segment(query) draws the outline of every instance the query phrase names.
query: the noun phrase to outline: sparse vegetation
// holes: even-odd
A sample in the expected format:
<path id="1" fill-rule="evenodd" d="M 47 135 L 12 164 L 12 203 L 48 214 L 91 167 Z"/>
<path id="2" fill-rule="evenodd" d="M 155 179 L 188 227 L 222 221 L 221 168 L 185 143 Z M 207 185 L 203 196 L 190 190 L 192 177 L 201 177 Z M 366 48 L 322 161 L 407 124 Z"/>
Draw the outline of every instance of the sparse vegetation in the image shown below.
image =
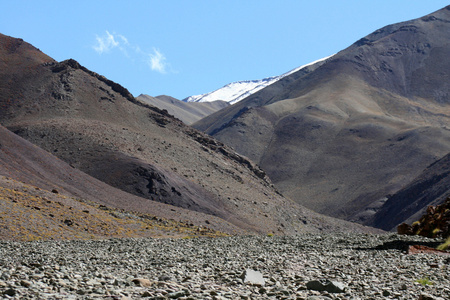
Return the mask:
<path id="1" fill-rule="evenodd" d="M 438 228 L 435 228 L 432 232 L 432 237 L 434 237 L 438 236 L 438 234 L 442 231 Z"/>
<path id="2" fill-rule="evenodd" d="M 448 237 L 446 241 L 442 244 L 437 247 L 438 250 L 449 250 L 450 248 L 450 237 Z"/>
<path id="3" fill-rule="evenodd" d="M 424 286 L 430 285 L 434 285 L 434 283 L 427 277 L 423 278 L 422 278 L 415 281 L 415 282 L 419 283 Z"/>
<path id="4" fill-rule="evenodd" d="M 188 238 L 200 236 L 210 237 L 225 236 L 225 234 L 207 228 L 195 226 L 189 222 L 179 222 L 148 215 L 114 209 L 79 199 L 72 198 L 29 186 L 8 178 L 14 188 L 0 186 L 0 225 L 3 229 L 0 233 L 0 239 L 23 241 L 29 241 L 59 239 L 95 239 L 102 238 L 157 237 Z"/>

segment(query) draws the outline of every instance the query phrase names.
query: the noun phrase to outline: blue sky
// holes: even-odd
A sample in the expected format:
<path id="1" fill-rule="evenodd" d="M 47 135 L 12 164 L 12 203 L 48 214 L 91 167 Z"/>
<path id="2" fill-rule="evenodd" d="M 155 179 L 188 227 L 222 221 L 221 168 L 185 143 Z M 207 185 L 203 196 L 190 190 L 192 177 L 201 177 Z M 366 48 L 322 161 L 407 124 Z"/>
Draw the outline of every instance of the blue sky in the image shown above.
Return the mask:
<path id="1" fill-rule="evenodd" d="M 38 1 L 0 0 L 2 15 L 0 19 L 0 33 L 23 39 L 58 61 L 73 58 L 86 67 L 128 88 L 133 95 L 137 96 L 142 93 L 154 96 L 165 94 L 181 99 L 188 96 L 212 91 L 232 81 L 258 79 L 281 74 L 302 65 L 340 51 L 357 40 L 383 26 L 420 17 L 449 5 L 448 1 L 398 0 L 341 0 L 337 1 L 319 0 L 312 1 L 294 0 L 269 1 L 265 0 L 200 0 L 120 1 L 80 0 L 76 1 L 42 0 Z"/>

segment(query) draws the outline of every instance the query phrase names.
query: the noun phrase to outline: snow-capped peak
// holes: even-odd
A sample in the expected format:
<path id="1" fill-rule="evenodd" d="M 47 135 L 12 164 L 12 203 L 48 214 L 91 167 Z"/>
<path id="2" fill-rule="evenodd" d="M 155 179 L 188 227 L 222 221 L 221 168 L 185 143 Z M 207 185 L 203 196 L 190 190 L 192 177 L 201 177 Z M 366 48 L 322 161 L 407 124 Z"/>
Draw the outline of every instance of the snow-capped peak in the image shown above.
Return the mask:
<path id="1" fill-rule="evenodd" d="M 283 78 L 300 70 L 304 68 L 325 60 L 329 58 L 334 55 L 331 55 L 294 69 L 281 75 L 277 76 L 270 77 L 259 80 L 251 80 L 239 81 L 228 84 L 221 88 L 209 93 L 200 95 L 196 95 L 188 97 L 181 101 L 188 102 L 210 102 L 218 100 L 226 101 L 233 104 L 270 85 Z"/>

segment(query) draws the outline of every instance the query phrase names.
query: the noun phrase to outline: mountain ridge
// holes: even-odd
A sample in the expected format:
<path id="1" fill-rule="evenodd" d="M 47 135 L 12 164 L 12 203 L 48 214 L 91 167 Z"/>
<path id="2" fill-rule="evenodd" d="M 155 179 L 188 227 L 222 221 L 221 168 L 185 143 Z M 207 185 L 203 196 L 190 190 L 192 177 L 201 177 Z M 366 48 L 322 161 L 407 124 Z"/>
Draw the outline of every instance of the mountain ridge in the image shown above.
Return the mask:
<path id="1" fill-rule="evenodd" d="M 291 74 L 315 65 L 319 65 L 334 55 L 329 56 L 301 66 L 277 76 L 273 76 L 257 80 L 246 80 L 238 81 L 227 84 L 221 88 L 205 94 L 190 96 L 183 99 L 182 102 L 208 102 L 220 100 L 233 104 L 238 102 L 268 86 Z"/>

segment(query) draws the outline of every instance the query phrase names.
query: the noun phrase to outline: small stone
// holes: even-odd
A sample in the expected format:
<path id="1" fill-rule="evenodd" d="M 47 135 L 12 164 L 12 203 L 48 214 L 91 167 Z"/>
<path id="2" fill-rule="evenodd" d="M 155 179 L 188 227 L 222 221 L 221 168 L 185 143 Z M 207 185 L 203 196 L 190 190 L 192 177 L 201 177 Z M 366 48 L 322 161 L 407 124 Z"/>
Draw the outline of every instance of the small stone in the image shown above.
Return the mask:
<path id="1" fill-rule="evenodd" d="M 149 291 L 145 291 L 145 292 L 141 294 L 141 297 L 152 297 L 152 295 Z"/>
<path id="2" fill-rule="evenodd" d="M 177 292 L 170 293 L 166 295 L 169 298 L 173 299 L 177 299 L 181 297 L 183 297 L 187 294 L 183 291 L 175 291 Z"/>
<path id="3" fill-rule="evenodd" d="M 265 285 L 265 281 L 261 272 L 252 270 L 251 269 L 247 269 L 242 273 L 240 277 L 243 281 L 243 283 L 248 283 L 250 284 L 263 286 Z"/>
<path id="4" fill-rule="evenodd" d="M 25 280 L 21 280 L 20 283 L 21 286 L 29 288 L 32 284 L 30 281 Z"/>
<path id="5" fill-rule="evenodd" d="M 150 280 L 142 278 L 136 278 L 132 280 L 133 283 L 140 286 L 145 287 L 150 287 L 152 286 L 152 282 Z"/>
<path id="6" fill-rule="evenodd" d="M 419 299 L 417 300 L 439 300 L 443 298 L 437 297 L 435 297 L 431 295 L 424 293 L 422 293 L 419 297 Z"/>
<path id="7" fill-rule="evenodd" d="M 314 281 L 309 281 L 306 285 L 307 289 L 321 292 L 322 291 L 326 291 L 330 293 L 340 293 L 344 292 L 346 287 L 343 283 L 333 281 L 325 280 L 312 280 Z"/>
<path id="8" fill-rule="evenodd" d="M 12 288 L 8 288 L 10 289 L 5 290 L 3 294 L 9 296 L 15 296 L 16 292 L 16 290 Z"/>
<path id="9" fill-rule="evenodd" d="M 171 277 L 167 275 L 162 275 L 158 277 L 158 280 L 161 281 L 170 281 L 171 279 Z"/>

